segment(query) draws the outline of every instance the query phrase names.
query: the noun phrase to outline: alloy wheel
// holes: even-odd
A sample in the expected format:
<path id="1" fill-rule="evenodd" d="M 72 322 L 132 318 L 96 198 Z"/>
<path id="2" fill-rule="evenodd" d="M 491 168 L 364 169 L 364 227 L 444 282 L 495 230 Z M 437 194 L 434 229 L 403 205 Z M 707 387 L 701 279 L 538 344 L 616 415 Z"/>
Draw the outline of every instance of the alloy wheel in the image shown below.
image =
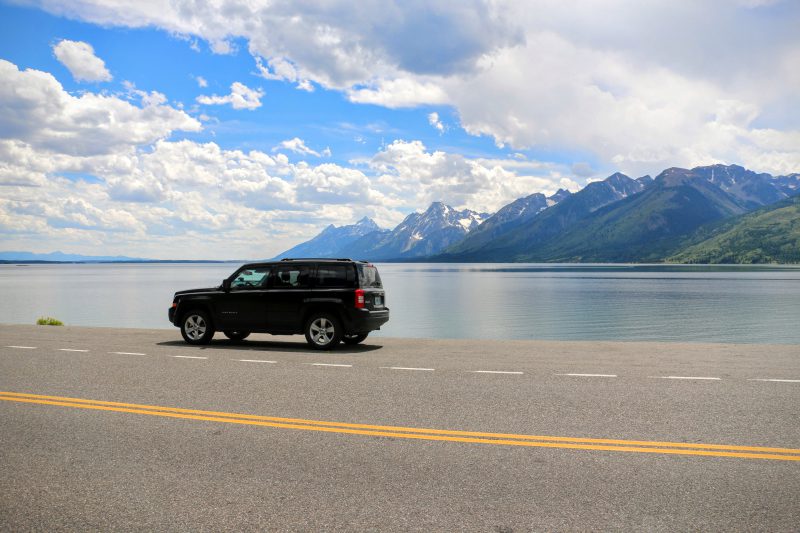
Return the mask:
<path id="1" fill-rule="evenodd" d="M 193 340 L 200 340 L 205 335 L 207 327 L 204 318 L 199 315 L 189 315 L 185 322 L 185 330 L 188 337 Z"/>
<path id="2" fill-rule="evenodd" d="M 335 329 L 333 323 L 325 317 L 319 317 L 312 322 L 310 326 L 311 336 L 315 343 L 320 346 L 324 346 L 332 342 L 335 334 Z"/>

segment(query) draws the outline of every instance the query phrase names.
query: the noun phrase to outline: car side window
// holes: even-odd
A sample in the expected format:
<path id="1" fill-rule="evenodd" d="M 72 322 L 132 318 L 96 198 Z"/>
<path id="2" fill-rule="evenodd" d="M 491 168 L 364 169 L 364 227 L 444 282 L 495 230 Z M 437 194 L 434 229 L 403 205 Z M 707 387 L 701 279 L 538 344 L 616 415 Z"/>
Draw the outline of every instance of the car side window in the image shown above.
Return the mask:
<path id="1" fill-rule="evenodd" d="M 265 288 L 268 280 L 270 269 L 269 267 L 262 267 L 258 268 L 254 268 L 244 269 L 238 272 L 231 283 L 231 288 L 238 290 L 256 289 Z"/>
<path id="2" fill-rule="evenodd" d="M 352 265 L 336 265 L 320 264 L 317 268 L 317 274 L 315 280 L 315 287 L 332 288 L 344 288 L 351 287 L 355 279 L 355 273 Z"/>
<path id="3" fill-rule="evenodd" d="M 307 265 L 280 265 L 275 268 L 275 274 L 271 288 L 280 289 L 306 288 L 310 286 L 311 267 Z"/>

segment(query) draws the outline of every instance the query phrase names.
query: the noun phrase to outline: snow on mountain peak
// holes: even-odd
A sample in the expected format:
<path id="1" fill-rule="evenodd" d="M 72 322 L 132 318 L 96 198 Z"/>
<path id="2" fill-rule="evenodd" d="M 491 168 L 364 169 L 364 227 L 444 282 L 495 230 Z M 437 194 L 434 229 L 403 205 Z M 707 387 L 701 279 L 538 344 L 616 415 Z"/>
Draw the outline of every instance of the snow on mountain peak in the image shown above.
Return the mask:
<path id="1" fill-rule="evenodd" d="M 478 213 L 469 209 L 465 209 L 460 211 L 442 202 L 433 202 L 423 213 L 413 213 L 396 229 L 425 236 L 434 231 L 438 231 L 448 228 L 454 228 L 465 233 L 473 229 L 490 215 L 483 213 Z"/>

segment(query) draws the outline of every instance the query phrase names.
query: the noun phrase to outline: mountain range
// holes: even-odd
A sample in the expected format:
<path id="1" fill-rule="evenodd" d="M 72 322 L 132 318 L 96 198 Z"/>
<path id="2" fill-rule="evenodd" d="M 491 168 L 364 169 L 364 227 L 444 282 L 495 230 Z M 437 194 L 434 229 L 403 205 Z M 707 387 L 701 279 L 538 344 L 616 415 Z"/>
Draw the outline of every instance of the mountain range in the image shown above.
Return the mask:
<path id="1" fill-rule="evenodd" d="M 341 250 L 365 235 L 382 231 L 375 222 L 366 216 L 354 224 L 340 227 L 331 224 L 315 237 L 283 252 L 273 259 L 277 260 L 289 257 L 338 257 Z"/>
<path id="2" fill-rule="evenodd" d="M 413 213 L 393 229 L 381 229 L 367 217 L 352 226 L 330 226 L 314 238 L 278 256 L 350 257 L 374 260 L 461 262 L 658 262 L 662 261 L 755 262 L 795 261 L 800 251 L 800 241 L 791 239 L 799 224 L 797 204 L 790 200 L 800 194 L 800 174 L 781 176 L 753 172 L 737 165 L 711 165 L 691 169 L 669 168 L 654 178 L 646 176 L 635 179 L 618 172 L 603 180 L 590 183 L 575 194 L 561 189 L 549 198 L 538 192 L 515 200 L 492 214 L 456 209 L 436 201 L 424 213 Z M 772 242 L 770 251 L 757 251 L 759 242 Z M 757 228 L 760 241 L 752 238 L 753 228 Z"/>
<path id="3" fill-rule="evenodd" d="M 287 257 L 368 257 L 372 260 L 406 260 L 427 257 L 438 252 L 463 239 L 470 231 L 479 226 L 490 215 L 465 209 L 457 210 L 440 202 L 433 202 L 424 213 L 411 213 L 397 226 L 391 230 L 379 228 L 374 221 L 365 217 L 355 224 L 341 227 L 330 225 L 317 236 L 278 255 L 276 259 Z"/>

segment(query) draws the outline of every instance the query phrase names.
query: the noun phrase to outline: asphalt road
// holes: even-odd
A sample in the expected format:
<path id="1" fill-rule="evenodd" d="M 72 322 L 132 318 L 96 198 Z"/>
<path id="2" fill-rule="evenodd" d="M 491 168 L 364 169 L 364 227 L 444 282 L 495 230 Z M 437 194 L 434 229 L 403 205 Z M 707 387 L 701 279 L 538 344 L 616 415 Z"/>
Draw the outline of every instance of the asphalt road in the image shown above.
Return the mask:
<path id="1" fill-rule="evenodd" d="M 797 531 L 800 517 L 800 346 L 643 343 L 369 339 L 361 346 L 325 353 L 308 350 L 302 338 L 255 337 L 236 345 L 219 339 L 203 349 L 183 344 L 178 331 L 2 325 L 0 335 L 0 530 L 435 530 L 506 531 L 579 530 L 732 530 Z"/>

